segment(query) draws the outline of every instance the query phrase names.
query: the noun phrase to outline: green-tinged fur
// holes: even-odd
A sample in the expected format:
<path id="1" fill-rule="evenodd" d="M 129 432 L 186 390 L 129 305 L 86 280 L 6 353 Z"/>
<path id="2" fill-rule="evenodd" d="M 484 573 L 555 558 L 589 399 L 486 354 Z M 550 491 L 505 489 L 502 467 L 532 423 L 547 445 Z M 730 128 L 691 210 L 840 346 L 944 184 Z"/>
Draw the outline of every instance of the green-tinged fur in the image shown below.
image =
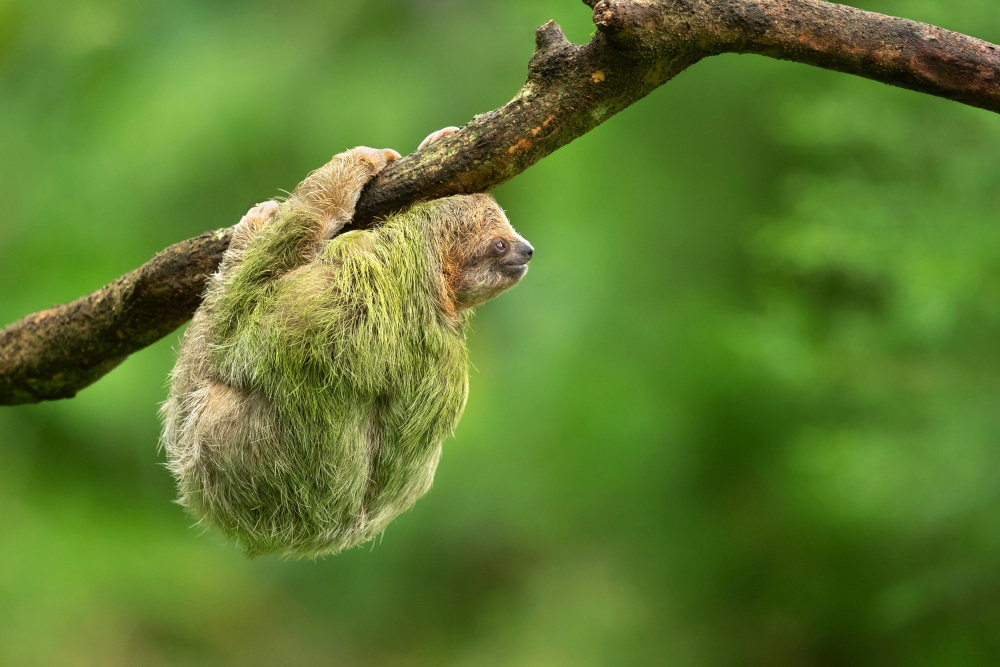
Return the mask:
<path id="1" fill-rule="evenodd" d="M 429 489 L 441 452 L 441 443 L 457 424 L 467 396 L 467 355 L 464 326 L 469 311 L 462 304 L 476 304 L 514 285 L 521 275 L 489 253 L 488 239 L 504 238 L 531 249 L 514 231 L 492 199 L 484 195 L 454 197 L 421 204 L 387 219 L 376 229 L 346 233 L 324 242 L 324 234 L 348 220 L 362 185 L 385 163 L 373 149 L 357 149 L 341 155 L 308 178 L 280 208 L 271 203 L 266 216 L 253 209 L 238 227 L 228 254 L 208 285 L 204 300 L 183 339 L 164 413 L 163 441 L 185 508 L 242 544 L 250 555 L 274 553 L 292 556 L 326 555 L 371 539 Z"/>
<path id="2" fill-rule="evenodd" d="M 274 282 L 264 279 L 281 269 L 281 257 L 288 252 L 282 233 L 301 223 L 294 214 L 279 220 L 249 247 L 243 264 L 224 285 L 210 317 L 210 358 L 219 383 L 253 397 L 253 410 L 230 406 L 234 413 L 214 434 L 205 434 L 196 451 L 187 452 L 171 464 L 180 482 L 181 502 L 199 516 L 206 516 L 253 554 L 277 552 L 312 555 L 336 551 L 371 538 L 429 489 L 444 437 L 454 429 L 462 412 L 467 392 L 467 357 L 462 324 L 439 316 L 436 260 L 429 251 L 426 205 L 394 218 L 376 230 L 349 232 L 330 241 L 318 262 L 296 269 Z M 224 391 L 218 402 L 230 401 Z"/>

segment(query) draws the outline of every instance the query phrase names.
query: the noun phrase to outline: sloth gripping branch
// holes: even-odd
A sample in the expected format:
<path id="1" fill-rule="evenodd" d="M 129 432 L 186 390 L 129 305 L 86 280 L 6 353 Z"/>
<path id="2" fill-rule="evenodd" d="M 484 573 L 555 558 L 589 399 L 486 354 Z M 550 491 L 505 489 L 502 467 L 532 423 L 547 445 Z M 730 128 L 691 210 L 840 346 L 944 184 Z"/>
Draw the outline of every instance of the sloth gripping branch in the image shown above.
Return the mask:
<path id="1" fill-rule="evenodd" d="M 587 45 L 568 43 L 558 25 L 551 21 L 538 28 L 526 82 L 514 98 L 503 107 L 477 116 L 454 134 L 394 163 L 362 193 L 352 226 L 370 226 L 380 218 L 416 202 L 454 194 L 482 192 L 504 182 L 632 104 L 701 59 L 723 53 L 753 53 L 848 73 L 996 112 L 1000 111 L 1000 46 L 933 26 L 817 0 L 586 0 L 598 30 Z M 197 307 L 207 276 L 213 272 L 230 240 L 226 229 L 182 242 L 157 254 L 151 261 L 82 299 L 28 316 L 0 331 L 0 404 L 17 404 L 72 397 L 134 352 L 170 333 L 186 321 Z"/>

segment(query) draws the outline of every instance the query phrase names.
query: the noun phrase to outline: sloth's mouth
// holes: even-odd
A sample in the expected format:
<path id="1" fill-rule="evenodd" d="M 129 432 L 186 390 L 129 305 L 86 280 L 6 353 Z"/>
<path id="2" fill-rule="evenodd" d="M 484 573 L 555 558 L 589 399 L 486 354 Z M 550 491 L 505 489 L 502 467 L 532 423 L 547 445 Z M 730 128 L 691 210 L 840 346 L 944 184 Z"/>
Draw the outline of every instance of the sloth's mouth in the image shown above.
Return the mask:
<path id="1" fill-rule="evenodd" d="M 521 279 L 528 271 L 528 266 L 526 262 L 521 264 L 502 264 L 501 267 L 502 272 L 511 277 L 517 280 Z"/>

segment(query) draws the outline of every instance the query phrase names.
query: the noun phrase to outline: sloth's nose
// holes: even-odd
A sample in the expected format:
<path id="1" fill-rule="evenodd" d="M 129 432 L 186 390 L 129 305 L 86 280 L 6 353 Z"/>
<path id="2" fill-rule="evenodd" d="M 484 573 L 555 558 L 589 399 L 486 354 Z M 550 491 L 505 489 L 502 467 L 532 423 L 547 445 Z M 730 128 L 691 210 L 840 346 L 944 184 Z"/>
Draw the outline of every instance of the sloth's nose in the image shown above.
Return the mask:
<path id="1" fill-rule="evenodd" d="M 532 258 L 534 249 L 532 245 L 526 241 L 522 240 L 519 248 L 520 252 L 524 259 L 525 264 Z"/>

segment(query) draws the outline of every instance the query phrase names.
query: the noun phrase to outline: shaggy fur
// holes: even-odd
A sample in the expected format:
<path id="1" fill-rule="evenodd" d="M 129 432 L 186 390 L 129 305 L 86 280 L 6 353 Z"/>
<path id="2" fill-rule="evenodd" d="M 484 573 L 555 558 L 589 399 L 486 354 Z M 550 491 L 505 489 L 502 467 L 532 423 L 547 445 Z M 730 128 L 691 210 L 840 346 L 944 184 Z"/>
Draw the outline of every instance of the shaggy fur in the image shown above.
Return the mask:
<path id="1" fill-rule="evenodd" d="M 424 203 L 387 219 L 376 229 L 335 234 L 351 217 L 360 191 L 397 153 L 360 147 L 339 155 L 304 181 L 283 204 L 268 202 L 252 209 L 236 228 L 233 241 L 184 337 L 164 413 L 163 443 L 185 507 L 244 546 L 249 556 L 268 553 L 310 557 L 329 554 L 371 539 L 429 489 L 445 438 L 458 423 L 467 395 L 467 356 L 464 327 L 470 308 L 513 286 L 524 274 L 533 249 L 514 231 L 493 199 L 486 195 L 457 196 Z"/>

